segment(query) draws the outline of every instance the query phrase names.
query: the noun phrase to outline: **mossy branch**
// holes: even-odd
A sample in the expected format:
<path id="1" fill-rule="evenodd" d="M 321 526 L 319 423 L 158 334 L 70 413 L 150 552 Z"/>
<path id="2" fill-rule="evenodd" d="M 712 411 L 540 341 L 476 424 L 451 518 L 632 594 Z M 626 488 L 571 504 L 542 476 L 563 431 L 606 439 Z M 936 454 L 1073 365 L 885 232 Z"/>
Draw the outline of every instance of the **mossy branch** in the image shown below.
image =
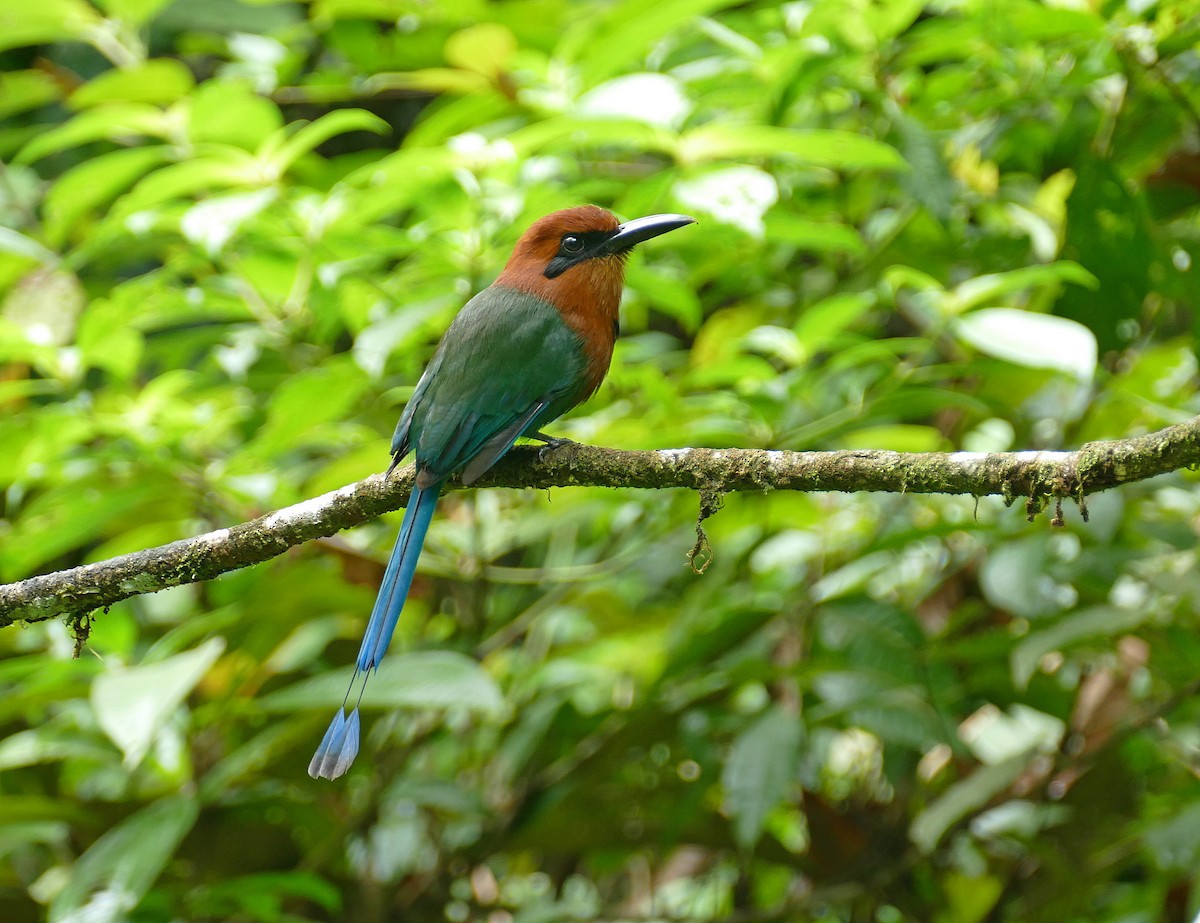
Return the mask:
<path id="1" fill-rule="evenodd" d="M 568 485 L 637 488 L 687 488 L 713 494 L 745 490 L 878 491 L 1003 496 L 1007 501 L 1026 496 L 1030 518 L 1052 500 L 1082 500 L 1088 494 L 1200 463 L 1200 421 L 1199 417 L 1154 433 L 1124 440 L 1090 443 L 1075 451 L 996 453 L 902 453 L 887 451 L 798 452 L 732 449 L 677 449 L 653 451 L 622 451 L 574 444 L 542 453 L 536 447 L 517 447 L 478 482 L 480 487 L 545 488 Z M 0 586 L 0 625 L 67 614 L 83 614 L 135 595 L 204 580 L 267 560 L 300 543 L 333 534 L 404 505 L 411 489 L 412 469 L 408 466 L 387 478 L 378 474 L 340 489 L 235 526 L 112 559 Z"/>

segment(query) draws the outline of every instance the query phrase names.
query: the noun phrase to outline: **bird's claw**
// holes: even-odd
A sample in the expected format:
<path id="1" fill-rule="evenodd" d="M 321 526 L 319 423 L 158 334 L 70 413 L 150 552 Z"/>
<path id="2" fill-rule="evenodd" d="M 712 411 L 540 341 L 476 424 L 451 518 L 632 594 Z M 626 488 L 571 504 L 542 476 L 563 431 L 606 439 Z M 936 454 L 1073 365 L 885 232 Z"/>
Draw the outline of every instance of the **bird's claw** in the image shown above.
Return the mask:
<path id="1" fill-rule="evenodd" d="M 538 455 L 539 462 L 543 462 L 547 459 L 548 454 L 562 448 L 577 446 L 579 444 L 572 440 L 560 437 L 552 437 L 539 433 L 529 437 L 545 443 L 539 448 Z"/>

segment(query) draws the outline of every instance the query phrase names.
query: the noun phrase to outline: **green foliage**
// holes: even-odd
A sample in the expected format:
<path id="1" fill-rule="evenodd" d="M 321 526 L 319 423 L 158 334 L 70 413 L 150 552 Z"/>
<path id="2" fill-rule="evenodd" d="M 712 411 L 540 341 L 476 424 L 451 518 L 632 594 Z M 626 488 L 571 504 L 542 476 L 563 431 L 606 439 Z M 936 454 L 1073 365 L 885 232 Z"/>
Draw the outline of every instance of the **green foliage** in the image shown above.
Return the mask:
<path id="1" fill-rule="evenodd" d="M 629 450 L 689 445 L 990 451 L 1061 448 L 1148 431 L 1196 414 L 1199 231 L 1196 151 L 1200 20 L 1190 3 L 814 0 L 802 3 L 334 0 L 39 0 L 0 4 L 0 576 L 11 581 L 225 527 L 382 470 L 394 420 L 453 312 L 496 275 L 522 228 L 550 209 L 594 201 L 627 216 L 683 210 L 700 224 L 647 247 L 631 262 L 617 359 L 605 388 L 555 432 Z M 705 524 L 716 558 L 702 577 L 687 569 L 697 498 L 645 491 L 474 492 L 444 498 L 394 647 L 367 695 L 362 757 L 335 786 L 308 780 L 304 768 L 344 687 L 398 516 L 212 582 L 133 599 L 76 626 L 44 622 L 0 635 L 0 920 L 160 921 L 693 919 L 1114 921 L 1191 919 L 1197 912 L 1199 594 L 1195 474 L 1185 472 L 1088 499 L 1086 524 L 1066 497 L 1063 529 L 986 498 L 735 495 Z"/>

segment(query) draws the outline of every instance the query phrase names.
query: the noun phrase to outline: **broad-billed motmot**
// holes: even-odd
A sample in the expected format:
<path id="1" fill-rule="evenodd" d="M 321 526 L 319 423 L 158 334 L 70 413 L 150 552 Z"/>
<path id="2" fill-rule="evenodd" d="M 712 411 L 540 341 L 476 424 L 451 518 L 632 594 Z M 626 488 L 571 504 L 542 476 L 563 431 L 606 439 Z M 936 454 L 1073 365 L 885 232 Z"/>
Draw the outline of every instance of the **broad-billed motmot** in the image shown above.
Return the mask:
<path id="1" fill-rule="evenodd" d="M 362 641 L 350 687 L 308 767 L 310 777 L 334 779 L 345 773 L 358 753 L 360 724 L 357 703 L 347 717 L 345 708 L 360 673 L 365 684 L 387 650 L 406 598 L 442 483 L 457 471 L 466 485 L 477 480 L 523 436 L 554 444 L 540 429 L 594 393 L 608 371 L 618 330 L 618 312 L 626 258 L 636 244 L 694 222 L 692 218 L 676 214 L 654 215 L 621 224 L 609 211 L 595 206 L 582 206 L 553 213 L 535 222 L 521 238 L 498 280 L 466 303 L 447 331 L 398 422 L 391 445 L 392 469 L 411 450 L 415 456 L 415 484 Z"/>

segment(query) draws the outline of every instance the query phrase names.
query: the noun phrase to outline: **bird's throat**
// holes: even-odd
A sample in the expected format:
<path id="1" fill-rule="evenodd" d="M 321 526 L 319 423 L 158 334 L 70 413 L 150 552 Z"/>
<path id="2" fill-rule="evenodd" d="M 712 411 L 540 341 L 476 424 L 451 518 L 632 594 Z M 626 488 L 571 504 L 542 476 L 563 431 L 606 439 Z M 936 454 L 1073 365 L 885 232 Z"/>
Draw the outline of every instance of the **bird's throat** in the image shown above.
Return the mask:
<path id="1" fill-rule="evenodd" d="M 584 392 L 579 399 L 587 398 L 599 387 L 610 366 L 618 326 L 620 297 L 623 285 L 624 260 L 617 256 L 586 261 L 549 280 L 534 266 L 508 266 L 495 283 L 531 294 L 552 305 L 558 310 L 567 326 L 580 337 L 586 362 Z"/>

